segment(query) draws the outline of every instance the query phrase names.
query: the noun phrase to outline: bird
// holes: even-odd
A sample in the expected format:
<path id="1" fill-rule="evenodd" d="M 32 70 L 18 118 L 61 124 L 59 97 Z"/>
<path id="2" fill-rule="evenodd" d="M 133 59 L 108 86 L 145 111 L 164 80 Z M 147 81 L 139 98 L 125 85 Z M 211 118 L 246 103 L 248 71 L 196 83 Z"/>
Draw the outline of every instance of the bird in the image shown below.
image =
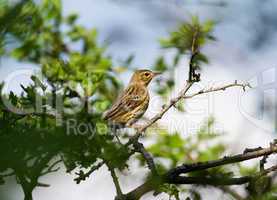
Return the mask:
<path id="1" fill-rule="evenodd" d="M 116 100 L 112 105 L 111 108 L 104 112 L 103 116 L 104 120 L 107 120 L 111 124 L 122 127 L 130 127 L 141 118 L 147 109 L 149 104 L 150 99 L 148 89 L 147 87 L 153 78 L 162 73 L 159 72 L 154 72 L 150 70 L 146 69 L 142 69 L 140 70 L 136 70 L 133 74 L 126 88 L 122 93 Z"/>

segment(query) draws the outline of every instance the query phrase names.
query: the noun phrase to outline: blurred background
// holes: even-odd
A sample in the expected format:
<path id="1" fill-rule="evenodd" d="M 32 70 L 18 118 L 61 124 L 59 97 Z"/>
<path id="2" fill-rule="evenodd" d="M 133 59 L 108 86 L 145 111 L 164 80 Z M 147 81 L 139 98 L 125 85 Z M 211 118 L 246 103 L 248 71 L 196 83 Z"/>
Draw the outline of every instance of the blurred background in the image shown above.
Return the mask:
<path id="1" fill-rule="evenodd" d="M 214 116 L 216 123 L 215 128 L 224 133 L 224 141 L 228 142 L 229 152 L 234 153 L 240 152 L 246 147 L 266 146 L 276 135 L 276 90 L 277 26 L 277 1 L 273 0 L 262 1 L 258 0 L 236 0 L 230 1 L 216 0 L 80 0 L 63 0 L 63 15 L 77 13 L 80 17 L 77 22 L 89 28 L 94 27 L 99 31 L 99 42 L 108 44 L 108 54 L 111 54 L 118 65 L 130 55 L 134 55 L 134 59 L 131 65 L 134 68 L 150 68 L 158 56 L 165 55 L 168 60 L 172 59 L 172 52 L 160 48 L 159 39 L 166 37 L 182 22 L 192 15 L 198 15 L 201 20 L 212 19 L 216 21 L 215 34 L 217 40 L 204 48 L 204 52 L 210 58 L 210 63 L 202 70 L 202 81 L 198 87 L 218 86 L 235 81 L 249 81 L 253 87 L 251 91 L 243 92 L 239 89 L 233 89 L 202 97 L 186 102 L 186 113 L 182 115 L 177 115 L 172 111 L 162 119 L 160 123 L 168 127 L 173 132 L 177 130 L 184 134 L 193 134 L 207 117 Z M 65 175 L 64 170 L 45 177 L 42 181 L 48 183 L 51 187 L 34 190 L 34 199 L 45 200 L 50 199 L 54 200 L 63 199 L 73 200 L 78 199 L 86 200 L 91 199 L 97 200 L 114 198 L 115 192 L 112 181 L 106 168 L 100 170 L 86 182 L 76 185 L 69 174 Z M 19 69 L 32 70 L 39 67 L 27 62 L 18 62 L 8 57 L 1 57 L 0 64 L 0 80 L 4 81 L 14 72 Z M 1 200 L 13 200 L 22 199 L 24 193 L 11 177 L 6 185 L 0 187 Z M 130 177 L 122 175 L 123 190 L 129 190 L 141 183 L 140 170 L 132 172 Z M 183 81 L 186 77 L 186 60 L 182 60 L 175 71 L 176 93 L 172 93 L 173 97 L 183 85 Z M 159 99 L 152 98 L 150 109 L 145 116 L 152 116 L 156 108 L 161 105 Z M 28 83 L 28 78 L 24 76 L 11 84 L 11 89 L 20 88 L 19 83 Z M 130 73 L 126 72 L 120 78 L 125 86 L 128 82 Z M 152 199 L 152 195 L 146 195 L 142 199 Z M 156 96 L 153 91 L 152 96 Z"/>

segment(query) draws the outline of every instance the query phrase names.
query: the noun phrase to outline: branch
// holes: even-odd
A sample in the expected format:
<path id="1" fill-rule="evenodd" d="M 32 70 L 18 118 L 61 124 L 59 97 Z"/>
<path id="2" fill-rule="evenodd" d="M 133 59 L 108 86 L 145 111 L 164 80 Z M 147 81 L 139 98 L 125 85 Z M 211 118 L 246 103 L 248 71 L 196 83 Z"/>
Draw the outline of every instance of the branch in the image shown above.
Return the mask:
<path id="1" fill-rule="evenodd" d="M 156 189 L 159 185 L 161 185 L 165 183 L 174 184 L 192 184 L 203 185 L 218 186 L 241 185 L 247 183 L 251 180 L 251 177 L 246 176 L 244 177 L 236 178 L 232 178 L 204 177 L 181 177 L 179 176 L 174 179 L 169 180 L 163 179 L 159 180 L 161 181 L 153 180 L 149 180 L 125 195 L 122 199 L 127 200 L 137 200 L 139 199 L 145 194 Z"/>
<path id="2" fill-rule="evenodd" d="M 146 123 L 146 124 L 138 131 L 143 132 L 150 126 L 163 117 L 164 114 L 173 106 L 179 101 L 182 99 L 182 98 L 187 92 L 190 88 L 192 86 L 193 82 L 190 82 L 188 80 L 185 86 L 180 92 L 180 94 L 176 97 L 170 100 L 170 102 L 166 105 L 164 105 L 160 113 L 157 114 Z"/>
<path id="3" fill-rule="evenodd" d="M 276 140 L 273 144 L 272 142 L 269 148 L 258 148 L 254 150 L 249 151 L 249 149 L 243 153 L 232 156 L 226 157 L 226 156 L 220 159 L 205 162 L 201 162 L 189 164 L 184 164 L 178 167 L 172 169 L 165 173 L 159 181 L 148 180 L 144 183 L 125 195 L 126 199 L 138 199 L 146 193 L 152 191 L 160 185 L 164 183 L 179 184 L 184 184 L 217 185 L 231 185 L 244 184 L 249 182 L 253 178 L 248 176 L 237 178 L 225 178 L 197 177 L 183 177 L 179 174 L 184 174 L 195 171 L 199 171 L 207 169 L 225 165 L 239 162 L 273 154 L 277 152 L 277 145 Z M 277 170 L 277 165 L 270 168 L 263 170 L 254 176 L 263 176 L 269 173 Z"/>
<path id="4" fill-rule="evenodd" d="M 153 180 L 149 180 L 147 181 L 133 190 L 123 196 L 122 200 L 138 200 L 145 194 L 153 190 L 155 190 L 155 189 L 157 185 L 158 184 L 152 181 Z"/>
<path id="5" fill-rule="evenodd" d="M 115 199 L 121 199 L 123 195 L 119 182 L 118 177 L 116 175 L 114 168 L 112 167 L 107 163 L 106 164 L 108 168 L 111 173 L 112 178 L 115 186 L 117 195 Z"/>
<path id="6" fill-rule="evenodd" d="M 74 174 L 78 175 L 78 177 L 73 180 L 76 181 L 77 185 L 78 184 L 82 181 L 86 180 L 86 178 L 88 178 L 93 172 L 97 170 L 105 164 L 105 162 L 103 161 L 101 162 L 96 165 L 92 166 L 90 170 L 89 171 L 85 173 L 81 170 L 81 171 Z"/>
<path id="7" fill-rule="evenodd" d="M 191 50 L 190 49 L 191 54 L 189 64 L 189 76 L 188 81 L 191 82 L 196 82 L 200 81 L 200 74 L 195 73 L 197 67 L 198 68 L 199 68 L 194 61 L 195 57 L 198 55 L 199 51 L 199 47 L 196 43 L 197 38 L 198 40 L 199 34 L 199 30 L 195 30 L 194 34 L 193 34 Z"/>
<path id="8" fill-rule="evenodd" d="M 195 93 L 190 95 L 186 95 L 187 92 L 193 84 L 195 82 L 191 81 L 187 81 L 186 85 L 185 86 L 180 92 L 178 96 L 170 100 L 168 104 L 163 106 L 162 110 L 152 118 L 145 123 L 147 124 L 145 124 L 137 130 L 137 134 L 129 139 L 129 140 L 126 144 L 126 146 L 130 145 L 142 135 L 142 133 L 146 131 L 146 129 L 153 125 L 155 122 L 162 118 L 165 113 L 179 101 L 184 98 L 185 99 L 192 98 L 199 95 L 206 93 L 209 93 L 219 91 L 223 91 L 229 88 L 234 87 L 240 87 L 245 91 L 247 87 L 251 89 L 251 85 L 248 83 L 238 83 L 236 80 L 234 83 L 219 87 L 212 88 L 206 89 L 201 90 Z M 190 68 L 192 67 L 190 61 Z"/>
<path id="9" fill-rule="evenodd" d="M 228 164 L 236 163 L 256 158 L 275 153 L 277 153 L 277 147 L 276 142 L 274 145 L 270 145 L 270 147 L 266 148 L 261 148 L 257 150 L 246 152 L 232 156 L 227 157 L 227 156 L 224 157 L 220 159 L 205 162 L 201 162 L 190 164 L 184 164 L 171 170 L 167 173 L 167 177 L 168 176 L 183 174 L 195 171 L 203 170 L 220 166 Z"/>
<path id="10" fill-rule="evenodd" d="M 154 161 L 150 153 L 146 151 L 146 150 L 143 144 L 137 141 L 133 143 L 135 144 L 134 145 L 135 151 L 141 153 L 147 164 L 149 169 L 151 170 L 153 176 L 154 174 L 154 176 L 158 175 Z"/>
<path id="11" fill-rule="evenodd" d="M 51 165 L 50 165 L 46 171 L 41 173 L 40 177 L 41 176 L 45 176 L 44 175 L 58 171 L 60 168 L 61 167 L 56 167 L 58 168 L 54 169 L 55 166 L 61 162 L 62 162 L 62 160 L 58 160 L 56 161 Z"/>
<path id="12" fill-rule="evenodd" d="M 240 87 L 245 91 L 247 87 L 250 88 L 251 88 L 251 85 L 248 83 L 238 83 L 236 80 L 234 83 L 225 85 L 226 86 L 216 87 L 212 88 L 214 87 L 212 87 L 208 89 L 203 89 L 193 94 L 189 95 L 184 95 L 183 98 L 185 99 L 192 98 L 199 95 L 203 94 L 208 93 L 219 91 L 223 91 L 229 88 L 236 87 Z"/>
<path id="13" fill-rule="evenodd" d="M 244 184 L 249 182 L 251 179 L 251 177 L 247 176 L 236 178 L 215 177 L 186 177 L 178 176 L 171 180 L 167 181 L 166 182 L 166 183 L 175 184 L 195 184 L 206 185 L 219 186 L 238 185 Z"/>
<path id="14" fill-rule="evenodd" d="M 37 187 L 50 187 L 50 185 L 45 183 L 38 182 L 37 185 Z"/>

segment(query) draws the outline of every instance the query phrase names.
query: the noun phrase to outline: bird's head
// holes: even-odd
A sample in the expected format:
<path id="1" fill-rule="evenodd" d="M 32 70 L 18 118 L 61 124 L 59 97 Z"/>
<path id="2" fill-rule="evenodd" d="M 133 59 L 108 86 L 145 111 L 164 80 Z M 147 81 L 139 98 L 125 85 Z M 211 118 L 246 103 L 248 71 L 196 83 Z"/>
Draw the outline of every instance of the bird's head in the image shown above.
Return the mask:
<path id="1" fill-rule="evenodd" d="M 145 70 L 136 70 L 133 75 L 131 79 L 131 83 L 135 83 L 140 84 L 147 86 L 154 77 L 162 73 L 158 72 L 152 72 L 154 71 L 143 69 Z"/>

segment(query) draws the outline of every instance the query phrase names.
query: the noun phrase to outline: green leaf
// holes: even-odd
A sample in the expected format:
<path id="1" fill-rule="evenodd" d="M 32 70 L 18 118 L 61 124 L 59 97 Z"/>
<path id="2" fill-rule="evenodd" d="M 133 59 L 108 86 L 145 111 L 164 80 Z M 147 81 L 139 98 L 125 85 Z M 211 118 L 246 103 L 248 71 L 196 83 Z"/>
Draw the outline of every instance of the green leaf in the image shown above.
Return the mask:
<path id="1" fill-rule="evenodd" d="M 183 112 L 185 111 L 184 105 L 184 101 L 178 101 L 176 105 L 175 106 L 175 107 L 178 111 Z"/>
<path id="2" fill-rule="evenodd" d="M 46 13 L 46 18 L 49 19 L 55 19 L 59 21 L 61 17 L 61 1 L 59 0 L 43 0 L 42 6 L 41 9 L 46 11 L 42 12 L 44 11 L 41 12 Z"/>
<path id="3" fill-rule="evenodd" d="M 69 25 L 73 25 L 76 21 L 78 18 L 78 14 L 70 14 L 70 15 L 66 17 L 65 22 Z"/>
<path id="4" fill-rule="evenodd" d="M 168 69 L 168 67 L 166 63 L 165 62 L 164 57 L 160 56 L 156 61 L 154 65 L 154 68 L 156 71 L 163 72 Z"/>
<path id="5" fill-rule="evenodd" d="M 164 192 L 168 194 L 170 199 L 172 198 L 170 197 L 174 197 L 176 200 L 180 200 L 179 193 L 179 189 L 177 188 L 178 187 L 172 184 L 164 184 L 162 185 L 157 189 L 155 193 L 159 193 Z"/>
<path id="6" fill-rule="evenodd" d="M 175 31 L 170 33 L 170 35 L 169 39 L 164 39 L 160 40 L 161 46 L 164 48 L 176 48 L 181 54 L 185 54 L 192 51 L 192 49 L 197 50 L 199 50 L 206 42 L 210 40 L 214 40 L 212 33 L 214 25 L 214 21 L 208 21 L 201 24 L 198 17 L 196 16 L 192 16 L 191 20 L 189 22 L 185 22 Z"/>
<path id="7" fill-rule="evenodd" d="M 40 89 L 41 87 L 43 91 L 45 91 L 47 87 L 35 76 L 33 74 L 31 77 L 32 80 L 35 84 L 36 85 L 40 87 Z"/>

